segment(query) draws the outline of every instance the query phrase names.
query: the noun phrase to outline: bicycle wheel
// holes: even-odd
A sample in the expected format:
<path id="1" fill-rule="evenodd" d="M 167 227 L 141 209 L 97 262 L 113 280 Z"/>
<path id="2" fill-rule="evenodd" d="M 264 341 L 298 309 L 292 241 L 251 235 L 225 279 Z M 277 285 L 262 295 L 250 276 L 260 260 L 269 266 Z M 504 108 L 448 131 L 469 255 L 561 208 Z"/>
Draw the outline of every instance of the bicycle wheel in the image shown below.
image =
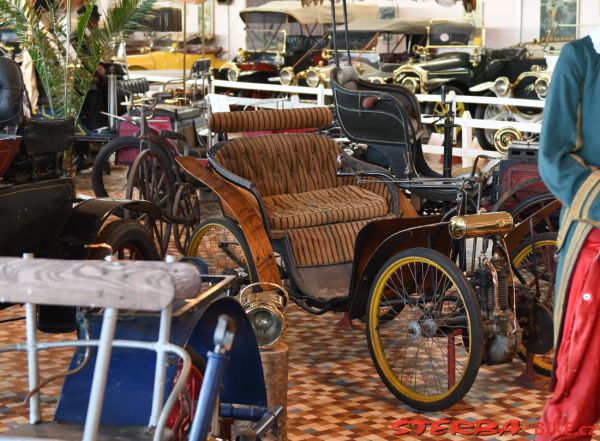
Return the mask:
<path id="1" fill-rule="evenodd" d="M 161 257 L 166 254 L 170 240 L 172 224 L 166 217 L 172 215 L 174 198 L 174 183 L 173 172 L 170 166 L 168 158 L 160 149 L 151 148 L 140 153 L 134 162 L 129 175 L 126 192 L 126 199 L 145 200 L 152 202 L 160 209 L 161 215 L 156 215 L 148 213 L 142 213 L 134 219 L 143 224 L 150 233 L 158 247 Z"/>
<path id="2" fill-rule="evenodd" d="M 173 217 L 179 221 L 173 225 L 173 236 L 177 249 L 181 254 L 185 254 L 192 236 L 194 230 L 200 221 L 200 202 L 197 191 L 191 184 L 185 183 L 178 188 L 175 197 L 173 209 Z"/>
<path id="3" fill-rule="evenodd" d="M 186 255 L 190 257 L 198 257 L 207 265 L 207 274 L 220 274 L 239 275 L 249 283 L 253 283 L 258 280 L 256 269 L 248 244 L 240 227 L 234 222 L 226 218 L 213 218 L 202 221 L 192 236 Z"/>
<path id="4" fill-rule="evenodd" d="M 553 307 L 557 264 L 554 259 L 557 249 L 557 233 L 544 233 L 536 236 L 534 244 L 529 241 L 524 241 L 513 253 L 512 261 L 516 269 L 525 280 L 530 290 L 536 293 L 537 299 L 529 298 L 520 304 L 517 310 L 523 331 L 523 344 L 519 350 L 519 356 L 522 360 L 526 360 L 528 353 L 533 353 L 533 362 L 534 370 L 541 375 L 550 376 L 554 361 L 553 332 Z M 536 284 L 535 277 L 537 273 L 538 283 Z"/>
<path id="5" fill-rule="evenodd" d="M 134 137 L 119 137 L 109 142 L 102 147 L 95 158 L 92 168 L 91 178 L 93 191 L 96 197 L 101 197 L 124 198 L 126 191 L 127 181 L 130 169 L 141 148 L 139 139 Z"/>
<path id="6" fill-rule="evenodd" d="M 413 408 L 423 411 L 439 411 L 456 404 L 469 390 L 475 380 L 482 358 L 482 324 L 479 306 L 470 283 L 456 265 L 444 255 L 434 250 L 422 248 L 413 248 L 402 252 L 390 258 L 379 271 L 371 287 L 367 308 L 367 338 L 370 352 L 375 366 L 383 382 L 396 397 Z M 393 320 L 382 320 L 382 312 L 392 308 L 399 313 Z"/>

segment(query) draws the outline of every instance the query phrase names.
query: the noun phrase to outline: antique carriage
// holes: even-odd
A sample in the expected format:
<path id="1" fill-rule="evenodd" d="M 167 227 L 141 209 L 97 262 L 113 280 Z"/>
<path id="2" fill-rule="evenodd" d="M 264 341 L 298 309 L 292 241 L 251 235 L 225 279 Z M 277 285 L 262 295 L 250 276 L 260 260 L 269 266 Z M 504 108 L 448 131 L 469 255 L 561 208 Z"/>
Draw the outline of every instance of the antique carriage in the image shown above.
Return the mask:
<path id="1" fill-rule="evenodd" d="M 474 214 L 486 178 L 470 174 L 461 178 L 397 179 L 385 169 L 347 156 L 340 145 L 327 136 L 313 133 L 289 133 L 235 137 L 210 148 L 208 168 L 193 158 L 177 158 L 182 167 L 218 195 L 225 216 L 204 221 L 193 236 L 188 253 L 207 262 L 211 272 L 237 274 L 248 282 L 284 283 L 292 301 L 310 313 L 345 312 L 350 319 L 361 319 L 367 322 L 367 338 L 374 364 L 388 389 L 405 403 L 422 410 L 440 410 L 457 402 L 470 389 L 481 363 L 496 364 L 509 361 L 518 353 L 545 354 L 551 351 L 550 312 L 552 273 L 552 240 L 536 246 L 537 236 L 531 237 L 528 221 L 514 230 L 509 213 Z M 324 109 L 310 109 L 212 114 L 211 127 L 215 132 L 230 133 L 323 127 L 331 122 L 331 113 Z M 447 204 L 449 215 L 420 216 L 406 196 L 405 190 Z M 276 317 L 263 314 L 251 323 L 259 335 L 276 337 Z M 468 266 L 465 237 L 478 238 L 484 249 Z M 402 103 L 386 111 L 402 119 Z M 408 369 L 399 369 L 394 354 L 399 354 Z M 419 371 L 416 362 L 432 366 L 427 372 Z M 544 218 L 545 212 L 529 219 L 534 223 Z M 419 352 L 419 344 L 426 344 L 430 351 Z M 533 278 L 539 282 L 543 265 L 543 282 L 531 285 Z M 509 264 L 517 256 L 516 265 Z"/>

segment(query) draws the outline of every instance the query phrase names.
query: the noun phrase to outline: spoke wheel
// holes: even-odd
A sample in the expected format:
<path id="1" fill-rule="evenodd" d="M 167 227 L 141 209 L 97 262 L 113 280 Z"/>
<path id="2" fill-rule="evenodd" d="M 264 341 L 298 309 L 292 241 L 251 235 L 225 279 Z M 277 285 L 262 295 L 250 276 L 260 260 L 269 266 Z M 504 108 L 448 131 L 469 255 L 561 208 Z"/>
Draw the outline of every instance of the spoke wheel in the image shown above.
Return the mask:
<path id="1" fill-rule="evenodd" d="M 431 103 L 427 105 L 425 113 L 437 117 L 444 117 L 448 111 L 451 104 L 447 103 L 443 105 L 441 101 L 439 102 Z M 456 102 L 456 113 L 455 117 L 459 118 L 462 117 L 466 108 L 465 104 L 461 102 Z M 432 125 L 434 133 L 443 134 L 444 132 L 443 122 L 441 121 Z M 447 86 L 446 91 L 447 95 L 450 91 L 454 91 L 456 95 L 465 95 L 461 90 L 457 88 L 452 86 Z M 460 128 L 457 128 L 457 133 L 460 133 Z"/>
<path id="2" fill-rule="evenodd" d="M 528 352 L 526 346 L 530 347 L 539 344 L 538 340 L 552 339 L 553 331 L 553 326 L 547 327 L 552 324 L 548 319 L 553 308 L 557 264 L 554 259 L 557 249 L 557 233 L 545 233 L 537 236 L 533 245 L 528 241 L 524 242 L 514 253 L 513 262 L 518 272 L 525 280 L 531 291 L 536 292 L 538 307 L 534 309 L 532 315 L 534 322 L 537 317 L 543 319 L 533 325 L 536 333 L 528 336 L 526 332 L 523 337 L 524 342 L 519 351 L 520 358 L 526 360 Z M 545 352 L 533 354 L 533 363 L 535 371 L 541 375 L 550 376 L 554 360 L 554 348 Z M 527 316 L 523 327 L 527 330 L 527 324 L 532 318 Z M 535 282 L 536 273 L 538 277 L 538 286 Z M 532 311 L 524 311 L 528 316 Z M 547 346 L 549 342 L 545 342 L 542 346 Z M 539 292 L 535 291 L 539 285 Z M 529 339 L 531 343 L 527 344 Z"/>
<path id="3" fill-rule="evenodd" d="M 514 219 L 515 225 L 520 223 L 556 199 L 554 195 L 550 193 L 541 193 L 522 200 L 509 210 L 510 213 Z M 554 212 L 549 214 L 546 218 L 535 225 L 535 231 L 539 233 L 552 232 L 558 231 L 559 225 L 560 208 Z"/>
<path id="4" fill-rule="evenodd" d="M 388 389 L 399 399 L 413 408 L 423 411 L 436 411 L 445 409 L 457 403 L 468 392 L 476 377 L 482 358 L 482 325 L 478 304 L 469 281 L 452 261 L 437 251 L 423 248 L 414 248 L 402 252 L 389 259 L 378 273 L 372 285 L 367 306 L 367 338 L 370 352 L 377 371 Z M 388 314 L 391 308 L 396 316 L 391 320 Z"/>
<path id="5" fill-rule="evenodd" d="M 96 197 L 101 197 L 122 198 L 125 196 L 127 183 L 130 169 L 135 159 L 141 150 L 141 143 L 139 139 L 134 137 L 119 137 L 109 142 L 102 147 L 96 156 L 93 163 L 91 177 L 93 190 Z"/>
<path id="6" fill-rule="evenodd" d="M 125 198 L 137 200 L 146 200 L 154 203 L 162 215 L 143 213 L 136 218 L 150 233 L 159 248 L 161 257 L 166 254 L 170 239 L 172 224 L 164 218 L 164 214 L 171 214 L 173 210 L 173 195 L 174 181 L 168 159 L 162 151 L 154 149 L 141 152 L 134 162 L 129 175 Z"/>
<path id="7" fill-rule="evenodd" d="M 185 254 L 190 242 L 193 232 L 200 220 L 200 202 L 198 194 L 195 188 L 187 182 L 179 187 L 176 193 L 173 208 L 173 217 L 179 221 L 173 225 L 173 236 L 177 249 L 181 254 Z"/>
<path id="8" fill-rule="evenodd" d="M 206 266 L 206 274 L 225 274 L 236 275 L 241 273 L 242 279 L 248 279 L 244 282 L 252 283 L 258 280 L 256 269 L 248 244 L 240 227 L 234 222 L 226 218 L 213 218 L 205 221 L 200 224 L 193 234 L 186 255 L 190 257 L 198 257 Z"/>

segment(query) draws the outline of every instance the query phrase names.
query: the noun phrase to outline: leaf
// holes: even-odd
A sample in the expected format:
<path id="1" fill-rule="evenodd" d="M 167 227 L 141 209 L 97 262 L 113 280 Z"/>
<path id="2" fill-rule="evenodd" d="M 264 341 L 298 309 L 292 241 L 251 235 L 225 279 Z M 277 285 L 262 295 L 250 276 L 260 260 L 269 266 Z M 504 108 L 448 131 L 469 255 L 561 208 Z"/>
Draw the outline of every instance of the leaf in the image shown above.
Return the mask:
<path id="1" fill-rule="evenodd" d="M 66 31 L 69 17 L 65 10 L 65 0 L 56 0 L 49 3 L 47 12 L 35 9 L 34 2 L 29 0 L 0 0 L 0 21 L 14 28 L 22 47 L 29 52 L 48 98 L 51 111 L 56 118 L 71 116 L 78 117 L 93 80 L 96 69 L 102 57 L 112 46 L 116 40 L 125 38 L 134 31 L 144 29 L 139 23 L 150 15 L 154 0 L 117 0 L 112 8 L 105 12 L 103 28 L 88 29 L 91 15 L 97 0 L 91 0 L 86 6 L 84 13 L 79 16 L 70 42 Z"/>

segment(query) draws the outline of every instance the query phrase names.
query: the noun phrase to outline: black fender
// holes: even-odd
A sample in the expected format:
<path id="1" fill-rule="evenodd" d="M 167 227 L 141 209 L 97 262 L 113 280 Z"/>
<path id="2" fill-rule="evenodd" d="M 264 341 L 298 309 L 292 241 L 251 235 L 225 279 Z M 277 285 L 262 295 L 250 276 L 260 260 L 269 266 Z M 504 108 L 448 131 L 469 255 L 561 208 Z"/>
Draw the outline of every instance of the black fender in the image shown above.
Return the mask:
<path id="1" fill-rule="evenodd" d="M 449 255 L 452 241 L 448 229 L 448 222 L 441 222 L 441 216 L 426 216 L 426 217 L 387 219 L 370 223 L 363 228 L 358 234 L 355 247 L 355 257 L 350 288 L 350 319 L 362 318 L 366 311 L 368 298 L 372 284 L 378 272 L 389 258 L 404 250 L 417 247 L 424 247 L 434 249 L 445 255 Z"/>
<path id="2" fill-rule="evenodd" d="M 160 214 L 160 210 L 152 202 L 140 200 L 122 200 L 107 198 L 94 198 L 77 203 L 64 223 L 58 235 L 57 242 L 53 248 L 51 257 L 67 259 L 88 259 L 91 251 L 83 245 L 94 243 L 99 232 L 108 219 L 120 209 L 125 209 L 143 213 Z"/>

